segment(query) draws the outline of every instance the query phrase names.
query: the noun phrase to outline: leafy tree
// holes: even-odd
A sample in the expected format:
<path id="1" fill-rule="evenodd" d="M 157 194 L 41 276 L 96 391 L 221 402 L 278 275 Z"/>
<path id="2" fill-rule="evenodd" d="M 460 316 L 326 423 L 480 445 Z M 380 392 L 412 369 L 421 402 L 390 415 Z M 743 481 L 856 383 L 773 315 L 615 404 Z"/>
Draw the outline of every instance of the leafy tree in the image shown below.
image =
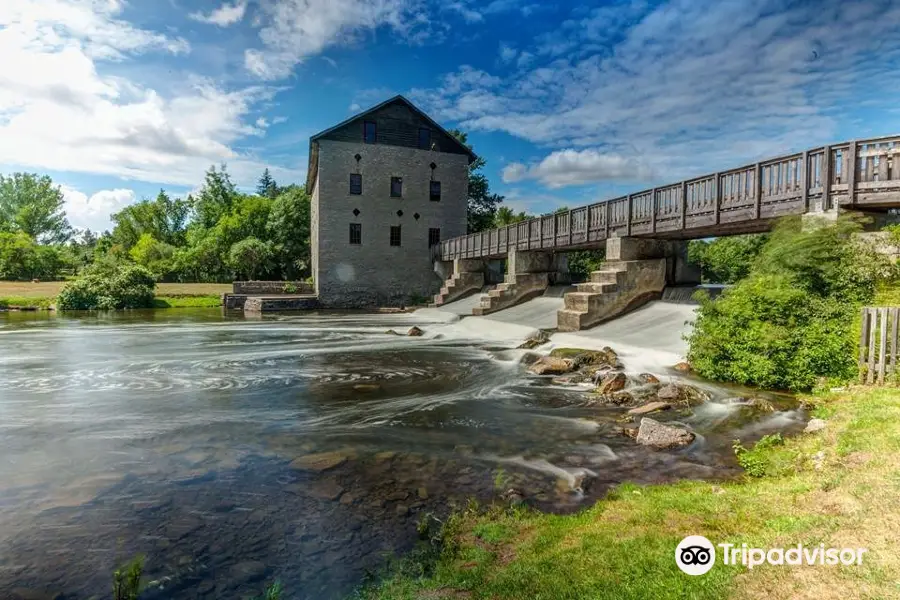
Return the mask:
<path id="1" fill-rule="evenodd" d="M 54 186 L 50 177 L 26 173 L 16 173 L 8 177 L 0 176 L 0 231 L 15 231 L 24 233 L 40 243 L 48 244 L 65 242 L 69 238 L 71 230 L 64 211 L 64 199 L 60 186 Z"/>
<path id="2" fill-rule="evenodd" d="M 695 326 L 689 338 L 689 359 L 698 373 L 709 378 L 779 389 L 808 390 L 822 378 L 844 380 L 853 377 L 856 371 L 854 322 L 859 307 L 873 298 L 877 281 L 888 273 L 886 262 L 865 245 L 854 241 L 853 234 L 861 229 L 860 224 L 849 218 L 840 218 L 836 224 L 803 230 L 799 218 L 788 218 L 779 223 L 753 263 L 748 275 L 714 301 L 702 294 Z"/>
<path id="3" fill-rule="evenodd" d="M 101 262 L 94 265 L 79 279 L 66 283 L 57 298 L 57 308 L 61 310 L 114 310 L 130 308 L 152 308 L 155 286 L 155 279 L 152 273 L 142 266 L 131 264 L 113 265 Z"/>
<path id="4" fill-rule="evenodd" d="M 272 255 L 271 245 L 251 236 L 236 243 L 231 248 L 229 254 L 229 264 L 238 275 L 244 275 L 249 279 L 254 279 L 261 273 L 267 271 Z"/>
<path id="5" fill-rule="evenodd" d="M 688 255 L 691 262 L 700 266 L 703 281 L 710 283 L 733 283 L 747 276 L 753 264 L 768 238 L 767 234 L 753 234 L 723 237 L 712 240 L 698 240 L 690 241 L 688 245 Z"/>
<path id="6" fill-rule="evenodd" d="M 13 280 L 41 279 L 48 280 L 57 279 L 64 262 L 60 250 L 55 247 L 38 245 L 35 240 L 23 232 L 6 233 L 0 233 L 0 279 Z"/>
<path id="7" fill-rule="evenodd" d="M 190 212 L 190 205 L 187 200 L 171 198 L 164 190 L 161 190 L 154 200 L 143 200 L 126 207 L 111 217 L 115 227 L 112 233 L 115 242 L 130 250 L 144 234 L 148 234 L 158 241 L 174 246 L 184 245 L 186 237 L 186 227 Z"/>
<path id="8" fill-rule="evenodd" d="M 468 232 L 472 233 L 487 230 L 494 227 L 494 221 L 498 206 L 503 201 L 504 197 L 498 194 L 491 194 L 487 177 L 479 171 L 485 166 L 486 162 L 482 157 L 478 157 L 469 167 L 468 198 Z M 448 132 L 471 150 L 471 146 L 467 142 L 467 133 L 455 129 Z"/>
<path id="9" fill-rule="evenodd" d="M 268 168 L 266 168 L 258 180 L 257 191 L 258 195 L 274 199 L 281 193 L 281 190 L 272 176 Z"/>
<path id="10" fill-rule="evenodd" d="M 310 251 L 310 200 L 304 186 L 288 186 L 275 198 L 267 226 L 270 238 L 274 243 L 275 261 L 286 279 L 304 278 L 309 273 Z"/>
<path id="11" fill-rule="evenodd" d="M 138 264 L 147 268 L 161 278 L 165 278 L 173 268 L 172 259 L 176 249 L 175 247 L 157 240 L 149 233 L 144 233 L 138 241 L 129 252 L 130 257 Z"/>
<path id="12" fill-rule="evenodd" d="M 524 221 L 531 217 L 526 212 L 522 211 L 515 213 L 510 207 L 502 206 L 497 209 L 494 218 L 493 227 L 502 227 Z"/>
<path id="13" fill-rule="evenodd" d="M 211 228 L 224 216 L 229 213 L 235 200 L 239 195 L 227 171 L 226 167 L 223 163 L 217 171 L 214 165 L 206 172 L 205 181 L 196 198 L 191 198 L 196 224 L 202 228 Z"/>

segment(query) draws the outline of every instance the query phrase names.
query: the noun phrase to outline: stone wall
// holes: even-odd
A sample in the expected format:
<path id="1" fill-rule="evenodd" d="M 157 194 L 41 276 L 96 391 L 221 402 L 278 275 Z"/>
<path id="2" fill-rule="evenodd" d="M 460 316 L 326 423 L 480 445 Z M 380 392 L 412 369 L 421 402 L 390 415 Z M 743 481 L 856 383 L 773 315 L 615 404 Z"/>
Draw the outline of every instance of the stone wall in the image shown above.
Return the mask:
<path id="1" fill-rule="evenodd" d="M 282 294 L 305 295 L 315 295 L 315 288 L 313 284 L 305 282 L 271 281 L 235 281 L 233 284 L 233 294 Z M 284 291 L 289 286 L 294 289 L 290 291 Z"/>
<path id="2" fill-rule="evenodd" d="M 468 156 L 393 146 L 320 140 L 318 176 L 313 196 L 313 273 L 321 306 L 344 308 L 409 305 L 414 296 L 426 298 L 437 293 L 443 282 L 435 272 L 429 249 L 429 228 L 440 228 L 441 239 L 464 235 L 466 231 L 468 168 Z M 350 173 L 362 174 L 362 195 L 349 194 Z M 361 245 L 349 244 L 349 227 L 352 222 L 361 224 Z M 441 183 L 441 200 L 429 200 L 429 186 L 432 176 Z M 402 198 L 390 197 L 391 177 L 402 177 Z M 401 246 L 390 246 L 390 226 L 401 226 Z M 432 173 L 431 162 L 437 166 Z"/>

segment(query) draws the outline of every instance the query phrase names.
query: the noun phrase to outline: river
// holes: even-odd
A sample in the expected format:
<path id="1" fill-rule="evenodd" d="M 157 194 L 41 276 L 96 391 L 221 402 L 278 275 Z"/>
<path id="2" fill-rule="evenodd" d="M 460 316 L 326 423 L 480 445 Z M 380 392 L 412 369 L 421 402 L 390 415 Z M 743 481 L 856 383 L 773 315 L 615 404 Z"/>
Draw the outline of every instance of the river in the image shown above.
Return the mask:
<path id="1" fill-rule="evenodd" d="M 800 426 L 803 416 L 782 398 L 779 413 L 756 414 L 722 400 L 737 391 L 717 389 L 715 399 L 683 419 L 699 433 L 698 441 L 680 452 L 654 452 L 617 433 L 622 410 L 589 405 L 584 391 L 550 385 L 547 379 L 526 376 L 515 341 L 501 335 L 477 337 L 457 323 L 416 314 L 306 314 L 247 319 L 213 310 L 183 309 L 72 318 L 43 313 L 0 313 L 0 598 L 61 594 L 67 600 L 109 596 L 111 570 L 138 553 L 147 556 L 147 579 L 156 583 L 142 598 L 241 598 L 261 593 L 267 582 L 281 580 L 289 598 L 329 599 L 345 597 L 392 554 L 408 552 L 416 540 L 416 523 L 429 513 L 441 515 L 472 496 L 488 502 L 509 487 L 522 490 L 530 504 L 544 510 L 571 512 L 598 498 L 617 482 L 729 477 L 737 472 L 729 445 L 737 432 L 749 437 Z M 388 328 L 403 332 L 414 323 L 426 331 L 421 338 L 385 334 Z"/>

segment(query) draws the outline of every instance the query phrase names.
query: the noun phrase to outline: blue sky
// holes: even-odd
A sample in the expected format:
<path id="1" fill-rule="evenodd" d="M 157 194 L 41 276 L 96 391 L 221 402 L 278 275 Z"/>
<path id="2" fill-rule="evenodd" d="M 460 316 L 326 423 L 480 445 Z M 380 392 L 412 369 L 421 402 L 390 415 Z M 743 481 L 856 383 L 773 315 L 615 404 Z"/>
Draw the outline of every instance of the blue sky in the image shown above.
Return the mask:
<path id="1" fill-rule="evenodd" d="M 801 2 L 698 0 L 600 2 L 473 0 L 8 0 L 0 6 L 0 173 L 24 170 L 50 174 L 65 190 L 70 221 L 78 227 L 107 228 L 109 213 L 163 188 L 182 195 L 198 187 L 208 166 L 225 161 L 238 185 L 249 190 L 265 166 L 283 183 L 304 181 L 309 136 L 395 94 L 405 94 L 445 126 L 466 129 L 477 152 L 486 158 L 491 185 L 517 210 L 544 212 L 562 205 L 573 206 L 827 142 L 900 133 L 900 3 L 876 0 Z"/>

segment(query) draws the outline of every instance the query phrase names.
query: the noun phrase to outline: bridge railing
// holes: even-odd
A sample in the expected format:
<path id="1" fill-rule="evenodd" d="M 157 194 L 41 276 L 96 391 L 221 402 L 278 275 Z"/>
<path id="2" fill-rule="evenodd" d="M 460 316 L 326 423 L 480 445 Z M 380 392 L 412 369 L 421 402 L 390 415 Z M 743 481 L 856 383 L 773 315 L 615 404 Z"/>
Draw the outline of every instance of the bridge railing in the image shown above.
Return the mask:
<path id="1" fill-rule="evenodd" d="M 837 206 L 900 206 L 900 135 L 824 146 L 629 194 L 487 231 L 446 240 L 433 250 L 435 257 L 445 260 L 502 256 L 512 249 L 566 249 L 595 246 L 612 235 L 645 236 L 709 229 L 713 235 L 717 226 L 743 223 L 805 212 L 817 201 L 825 210 Z"/>

